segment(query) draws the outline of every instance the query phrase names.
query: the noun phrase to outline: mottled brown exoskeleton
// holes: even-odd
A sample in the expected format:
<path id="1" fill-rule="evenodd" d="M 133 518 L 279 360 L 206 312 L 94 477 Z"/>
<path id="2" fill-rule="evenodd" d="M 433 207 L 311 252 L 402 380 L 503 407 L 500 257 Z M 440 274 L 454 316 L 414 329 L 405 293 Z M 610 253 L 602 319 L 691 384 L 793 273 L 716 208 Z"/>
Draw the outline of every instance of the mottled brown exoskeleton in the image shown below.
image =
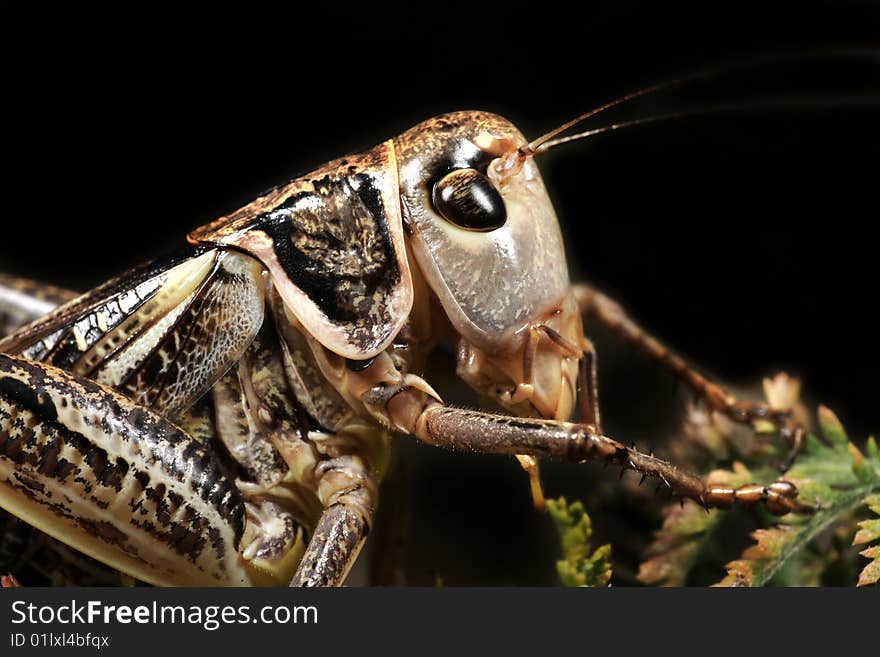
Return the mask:
<path id="1" fill-rule="evenodd" d="M 51 310 L 61 292 L 42 297 L 13 280 L 0 280 L 0 302 L 10 329 L 36 317 L 0 342 L 0 506 L 53 538 L 135 578 L 158 585 L 342 584 L 369 530 L 393 433 L 404 434 L 439 447 L 516 455 L 537 484 L 536 458 L 607 462 L 659 479 L 676 494 L 708 507 L 760 502 L 775 514 L 804 510 L 790 482 L 721 489 L 601 433 L 594 352 L 583 332 L 582 317 L 599 320 L 680 376 L 712 408 L 740 422 L 771 420 L 796 446 L 802 431 L 784 414 L 759 403 L 740 403 L 638 328 L 613 301 L 588 286 L 570 283 L 556 217 L 534 160 L 551 135 L 529 144 L 510 122 L 484 112 L 458 112 L 431 119 L 363 153 L 336 160 L 189 234 L 190 247 L 171 257 L 148 264 Z M 441 342 L 455 345 L 458 376 L 507 414 L 449 407 L 420 373 L 428 353 Z"/>

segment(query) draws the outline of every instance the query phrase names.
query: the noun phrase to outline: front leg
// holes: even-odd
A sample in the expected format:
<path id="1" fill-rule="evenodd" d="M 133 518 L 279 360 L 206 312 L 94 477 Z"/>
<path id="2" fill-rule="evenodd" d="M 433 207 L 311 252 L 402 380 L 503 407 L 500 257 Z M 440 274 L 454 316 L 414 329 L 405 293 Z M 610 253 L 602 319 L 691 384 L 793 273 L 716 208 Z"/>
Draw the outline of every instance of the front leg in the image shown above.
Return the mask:
<path id="1" fill-rule="evenodd" d="M 617 302 L 586 284 L 573 285 L 573 292 L 583 315 L 597 320 L 626 341 L 673 373 L 703 399 L 710 408 L 723 414 L 735 422 L 751 424 L 759 420 L 770 421 L 792 447 L 780 467 L 783 472 L 790 467 L 801 448 L 805 437 L 804 428 L 786 411 L 775 409 L 760 401 L 741 401 L 721 386 L 700 374 L 682 358 L 673 352 L 635 323 Z"/>
<path id="2" fill-rule="evenodd" d="M 813 508 L 798 501 L 796 487 L 788 481 L 780 480 L 766 486 L 751 484 L 736 489 L 709 485 L 702 479 L 652 455 L 646 454 L 596 432 L 592 426 L 558 421 L 513 417 L 429 404 L 420 415 L 413 428 L 414 435 L 426 443 L 445 448 L 500 454 L 527 454 L 538 457 L 553 457 L 575 462 L 600 461 L 617 465 L 660 480 L 675 494 L 695 501 L 706 508 L 712 507 L 727 508 L 735 502 L 744 504 L 763 503 L 768 511 L 776 515 L 784 515 L 790 512 L 811 512 Z"/>

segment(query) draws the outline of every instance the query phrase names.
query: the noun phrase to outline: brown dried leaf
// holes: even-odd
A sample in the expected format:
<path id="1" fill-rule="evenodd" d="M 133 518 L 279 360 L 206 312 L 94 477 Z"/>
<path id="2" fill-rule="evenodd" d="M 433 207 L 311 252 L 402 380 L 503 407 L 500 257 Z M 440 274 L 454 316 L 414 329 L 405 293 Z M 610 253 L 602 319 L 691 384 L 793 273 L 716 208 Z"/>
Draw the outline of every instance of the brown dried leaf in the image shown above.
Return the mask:
<path id="1" fill-rule="evenodd" d="M 800 397 L 801 387 L 800 381 L 796 378 L 790 377 L 784 372 L 780 372 L 772 378 L 764 378 L 763 383 L 764 392 L 766 399 L 770 406 L 776 409 L 786 411 L 791 410 L 798 402 Z"/>
<path id="2" fill-rule="evenodd" d="M 880 579 L 880 546 L 875 546 L 860 552 L 860 555 L 873 560 L 861 571 L 857 586 L 864 586 L 874 584 Z"/>
<path id="3" fill-rule="evenodd" d="M 674 504 L 665 508 L 663 526 L 655 532 L 655 538 L 647 551 L 648 557 L 640 565 L 638 579 L 645 584 L 660 586 L 683 586 L 702 549 L 723 517 L 724 511 L 713 510 L 708 513 L 701 507 L 695 504 L 688 504 L 681 506 Z M 742 463 L 736 462 L 733 466 L 733 471 L 717 470 L 712 472 L 707 479 L 709 483 L 715 485 L 739 486 L 752 480 L 752 474 Z"/>
<path id="4" fill-rule="evenodd" d="M 756 544 L 746 549 L 743 553 L 741 559 L 733 561 L 727 564 L 728 575 L 714 586 L 759 586 L 771 579 L 782 554 L 797 537 L 798 533 L 794 527 L 783 525 L 768 529 L 759 529 L 752 533 L 752 537 L 756 540 Z"/>
<path id="5" fill-rule="evenodd" d="M 857 586 L 863 586 L 877 583 L 880 578 L 880 545 L 875 545 L 860 552 L 861 555 L 873 561 L 866 565 L 860 574 Z M 853 545 L 857 545 L 880 539 L 880 518 L 861 521 L 859 525 L 860 528 L 853 539 Z M 880 517 L 880 495 L 870 495 L 865 500 L 865 504 L 876 514 Z"/>
<path id="6" fill-rule="evenodd" d="M 11 574 L 8 574 L 0 576 L 0 588 L 15 588 L 21 586 L 15 577 Z"/>
<path id="7" fill-rule="evenodd" d="M 801 385 L 799 379 L 791 377 L 784 372 L 780 372 L 771 379 L 766 377 L 763 381 L 764 394 L 768 404 L 775 409 L 791 412 L 794 418 L 803 426 L 809 426 L 809 413 L 805 405 L 800 401 Z M 755 421 L 755 428 L 760 433 L 772 433 L 778 430 L 773 424 L 766 421 Z"/>
<path id="8" fill-rule="evenodd" d="M 715 509 L 708 514 L 699 506 L 691 504 L 681 507 L 676 504 L 667 507 L 664 511 L 665 516 L 662 528 L 655 532 L 655 538 L 648 550 L 648 558 L 640 564 L 638 578 L 642 583 L 658 586 L 685 586 L 688 573 L 696 560 L 705 537 L 710 534 L 718 521 L 720 512 Z"/>

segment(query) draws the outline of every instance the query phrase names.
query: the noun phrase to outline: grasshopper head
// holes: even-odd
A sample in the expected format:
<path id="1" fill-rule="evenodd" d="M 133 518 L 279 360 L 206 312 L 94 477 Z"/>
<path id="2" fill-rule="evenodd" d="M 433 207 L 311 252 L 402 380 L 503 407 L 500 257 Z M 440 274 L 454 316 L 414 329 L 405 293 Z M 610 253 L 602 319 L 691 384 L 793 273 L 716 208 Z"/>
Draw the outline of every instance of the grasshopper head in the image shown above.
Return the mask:
<path id="1" fill-rule="evenodd" d="M 485 112 L 460 112 L 443 115 L 417 125 L 394 140 L 398 168 L 403 219 L 417 264 L 460 337 L 458 372 L 468 383 L 515 413 L 560 418 L 569 417 L 576 393 L 578 357 L 583 340 L 581 322 L 571 295 L 563 244 L 556 216 L 533 159 L 522 154 L 527 141 L 509 121 Z"/>
<path id="2" fill-rule="evenodd" d="M 408 319 L 415 297 L 409 269 L 417 264 L 459 336 L 459 373 L 468 383 L 515 413 L 567 419 L 575 397 L 579 350 L 583 340 L 581 324 L 571 293 L 562 240 L 555 214 L 532 157 L 525 156 L 523 136 L 506 119 L 484 112 L 458 112 L 431 119 L 368 151 L 337 160 L 269 192 L 239 210 L 191 232 L 192 243 L 244 251 L 264 264 L 287 312 L 329 350 L 356 361 L 371 358 L 387 348 Z M 405 232 L 417 263 L 409 262 Z"/>

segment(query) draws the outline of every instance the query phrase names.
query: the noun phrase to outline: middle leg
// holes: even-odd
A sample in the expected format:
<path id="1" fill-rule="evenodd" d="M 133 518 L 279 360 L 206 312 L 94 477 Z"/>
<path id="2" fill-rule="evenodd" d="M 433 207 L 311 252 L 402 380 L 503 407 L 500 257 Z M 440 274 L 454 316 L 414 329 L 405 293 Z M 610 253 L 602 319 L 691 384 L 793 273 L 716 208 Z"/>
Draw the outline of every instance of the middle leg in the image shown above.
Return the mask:
<path id="1" fill-rule="evenodd" d="M 322 463 L 317 467 L 318 491 L 324 505 L 324 510 L 290 585 L 309 587 L 342 586 L 367 537 L 372 521 L 376 499 L 377 484 L 362 459 L 356 456 L 342 456 Z"/>
<path id="2" fill-rule="evenodd" d="M 767 421 L 776 426 L 782 436 L 792 447 L 780 467 L 783 472 L 790 467 L 802 446 L 805 435 L 804 429 L 787 411 L 773 408 L 761 401 L 742 401 L 718 384 L 708 379 L 693 368 L 682 358 L 636 324 L 616 301 L 587 285 L 580 284 L 573 287 L 574 294 L 583 315 L 597 320 L 640 351 L 669 370 L 686 384 L 714 410 L 739 423 L 753 423 L 759 420 Z"/>

